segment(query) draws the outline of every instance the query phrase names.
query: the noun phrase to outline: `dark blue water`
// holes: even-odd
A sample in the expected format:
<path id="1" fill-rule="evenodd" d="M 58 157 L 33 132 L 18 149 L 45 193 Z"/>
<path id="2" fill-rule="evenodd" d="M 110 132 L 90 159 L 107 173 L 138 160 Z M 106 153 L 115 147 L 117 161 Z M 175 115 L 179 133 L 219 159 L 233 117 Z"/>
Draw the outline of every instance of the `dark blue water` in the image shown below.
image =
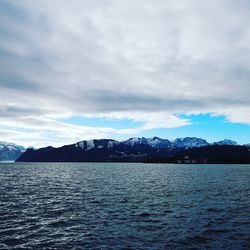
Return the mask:
<path id="1" fill-rule="evenodd" d="M 200 165 L 120 164 L 85 163 L 79 164 L 23 164 L 0 164 L 0 249 L 137 249 L 250 249 L 250 165 Z"/>

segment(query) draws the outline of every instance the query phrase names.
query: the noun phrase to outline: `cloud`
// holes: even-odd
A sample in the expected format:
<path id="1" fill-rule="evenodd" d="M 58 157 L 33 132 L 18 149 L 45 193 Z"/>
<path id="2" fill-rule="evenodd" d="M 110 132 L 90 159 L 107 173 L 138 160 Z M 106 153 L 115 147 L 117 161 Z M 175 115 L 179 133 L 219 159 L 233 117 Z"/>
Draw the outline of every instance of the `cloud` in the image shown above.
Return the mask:
<path id="1" fill-rule="evenodd" d="M 238 1 L 228 0 L 203 2 L 196 0 L 179 1 L 119 0 L 74 0 L 70 2 L 65 0 L 44 1 L 19 0 L 3 0 L 0 4 L 0 120 L 2 125 L 19 128 L 20 138 L 36 137 L 34 144 L 58 144 L 89 137 L 104 137 L 112 134 L 135 134 L 144 130 L 155 128 L 169 128 L 188 125 L 191 121 L 180 118 L 179 114 L 192 114 L 207 113 L 223 115 L 231 122 L 250 123 L 249 110 L 250 104 L 249 71 L 250 63 L 249 59 L 250 49 L 249 2 L 245 0 Z M 71 116 L 96 117 L 139 120 L 145 124 L 135 129 L 128 128 L 121 130 L 110 128 L 99 128 L 83 126 L 73 127 L 58 121 L 58 117 L 69 117 Z M 20 128 L 29 130 L 24 137 Z"/>

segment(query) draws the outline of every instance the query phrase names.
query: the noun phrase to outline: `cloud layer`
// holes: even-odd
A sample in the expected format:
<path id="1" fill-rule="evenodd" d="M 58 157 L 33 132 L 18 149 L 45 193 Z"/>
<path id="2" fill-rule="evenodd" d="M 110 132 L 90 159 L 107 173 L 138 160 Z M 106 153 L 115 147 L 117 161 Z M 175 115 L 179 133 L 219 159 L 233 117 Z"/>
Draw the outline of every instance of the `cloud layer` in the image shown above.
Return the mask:
<path id="1" fill-rule="evenodd" d="M 30 0 L 3 0 L 0 4 L 0 129 L 2 138 L 18 142 L 31 140 L 37 145 L 58 144 L 91 137 L 99 138 L 111 134 L 135 134 L 141 131 L 154 128 L 169 128 L 187 125 L 191 121 L 182 119 L 178 115 L 208 113 L 225 116 L 230 122 L 250 124 L 250 89 L 249 85 L 250 75 L 250 24 L 249 16 L 250 6 L 249 1 L 215 0 L 205 2 L 196 0 L 179 1 L 123 0 L 53 0 L 34 1 Z M 71 116 L 94 117 L 125 119 L 130 119 L 143 122 L 143 126 L 137 128 L 120 130 L 109 128 L 70 125 L 57 121 L 61 117 Z"/>

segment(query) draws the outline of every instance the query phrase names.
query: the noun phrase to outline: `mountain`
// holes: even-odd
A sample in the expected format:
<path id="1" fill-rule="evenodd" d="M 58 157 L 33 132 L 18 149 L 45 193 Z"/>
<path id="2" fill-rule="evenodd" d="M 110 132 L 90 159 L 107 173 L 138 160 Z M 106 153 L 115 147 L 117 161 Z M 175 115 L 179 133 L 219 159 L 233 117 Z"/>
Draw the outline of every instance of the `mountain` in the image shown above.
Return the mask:
<path id="1" fill-rule="evenodd" d="M 21 154 L 25 152 L 25 148 L 21 146 L 17 145 L 13 143 L 4 142 L 0 142 L 0 161 L 15 161 Z"/>
<path id="2" fill-rule="evenodd" d="M 134 137 L 124 141 L 125 144 L 130 145 L 132 146 L 141 144 L 148 145 L 154 148 L 185 148 L 200 147 L 209 145 L 209 143 L 205 140 L 201 138 L 192 137 L 178 138 L 173 141 L 167 140 L 169 139 L 164 139 L 157 137 L 149 138 L 141 137 Z"/>
<path id="3" fill-rule="evenodd" d="M 191 137 L 186 137 L 184 138 L 179 138 L 175 139 L 173 143 L 173 147 L 178 148 L 187 148 L 200 147 L 207 146 L 210 144 L 207 141 L 201 138 Z"/>
<path id="4" fill-rule="evenodd" d="M 214 145 L 239 145 L 237 142 L 229 139 L 225 139 L 214 143 Z"/>
<path id="5" fill-rule="evenodd" d="M 250 164 L 250 150 L 247 146 L 225 145 L 212 145 L 204 147 L 188 149 L 177 153 L 174 157 L 167 159 L 166 162 L 177 163 L 194 163 L 223 164 Z"/>
<path id="6" fill-rule="evenodd" d="M 135 137 L 124 141 L 118 141 L 110 139 L 92 140 L 81 141 L 74 144 L 64 146 L 57 148 L 49 147 L 38 149 L 29 148 L 15 161 L 20 162 L 146 162 L 163 162 L 171 160 L 174 161 L 174 157 L 188 149 L 196 149 L 210 147 L 223 147 L 222 143 L 228 146 L 240 147 L 239 146 L 227 145 L 228 140 L 221 141 L 219 145 L 210 144 L 205 140 L 201 138 L 190 137 L 182 138 L 178 138 L 173 141 L 170 141 L 166 139 L 162 139 L 158 137 L 148 138 L 143 137 L 139 138 Z"/>
<path id="7" fill-rule="evenodd" d="M 76 148 L 80 148 L 87 151 L 87 150 L 96 149 L 101 149 L 106 148 L 104 149 L 113 148 L 115 146 L 117 146 L 121 143 L 115 140 L 109 139 L 104 139 L 102 140 L 90 140 L 78 142 L 74 145 Z"/>
<path id="8" fill-rule="evenodd" d="M 74 144 L 64 146 L 59 148 L 49 147 L 38 149 L 34 149 L 30 148 L 20 156 L 17 160 L 17 162 L 143 162 L 146 158 L 151 157 L 158 157 L 162 155 L 172 157 L 178 150 L 170 148 L 160 148 L 152 147 L 148 144 L 138 143 L 131 145 L 129 143 L 116 141 L 111 139 L 102 139 L 100 140 L 90 140 L 78 142 Z"/>
<path id="9" fill-rule="evenodd" d="M 142 145 L 140 144 L 147 145 L 148 145 L 154 148 L 159 148 L 157 149 L 166 148 L 172 147 L 172 143 L 169 140 L 160 138 L 158 137 L 149 138 L 141 137 L 133 137 L 123 142 L 124 144 L 132 146 L 137 145 Z"/>

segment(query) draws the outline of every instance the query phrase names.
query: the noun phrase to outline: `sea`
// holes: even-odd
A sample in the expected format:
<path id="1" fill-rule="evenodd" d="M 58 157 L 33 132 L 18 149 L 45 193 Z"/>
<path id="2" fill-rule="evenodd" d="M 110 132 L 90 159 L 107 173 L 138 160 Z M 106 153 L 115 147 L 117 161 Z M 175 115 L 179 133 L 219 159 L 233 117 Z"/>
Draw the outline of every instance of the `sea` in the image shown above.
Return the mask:
<path id="1" fill-rule="evenodd" d="M 236 250 L 245 249 L 250 249 L 250 165 L 189 165 L 167 164 L 117 163 L 0 163 L 0 249 L 232 249 Z"/>

